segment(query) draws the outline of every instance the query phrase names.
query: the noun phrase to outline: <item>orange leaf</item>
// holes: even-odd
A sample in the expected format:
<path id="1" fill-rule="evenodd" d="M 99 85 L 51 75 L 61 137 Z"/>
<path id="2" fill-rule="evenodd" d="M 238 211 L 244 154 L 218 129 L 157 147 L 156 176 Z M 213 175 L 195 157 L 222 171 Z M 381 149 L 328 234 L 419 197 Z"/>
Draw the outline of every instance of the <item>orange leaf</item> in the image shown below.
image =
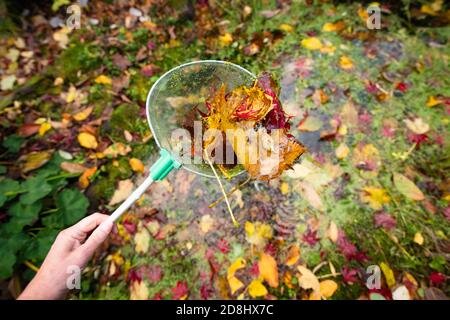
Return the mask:
<path id="1" fill-rule="evenodd" d="M 295 244 L 294 244 L 290 246 L 287 258 L 286 259 L 285 263 L 287 266 L 291 266 L 293 265 L 299 260 L 300 256 L 300 248 Z"/>
<path id="2" fill-rule="evenodd" d="M 275 260 L 272 256 L 267 254 L 263 252 L 260 257 L 260 259 L 258 265 L 260 273 L 260 276 L 272 287 L 278 287 L 278 270 L 277 265 Z"/>
<path id="3" fill-rule="evenodd" d="M 97 170 L 97 167 L 95 166 L 93 167 L 88 169 L 83 172 L 79 179 L 80 186 L 84 189 L 88 187 L 90 183 L 90 178 L 94 175 Z"/>

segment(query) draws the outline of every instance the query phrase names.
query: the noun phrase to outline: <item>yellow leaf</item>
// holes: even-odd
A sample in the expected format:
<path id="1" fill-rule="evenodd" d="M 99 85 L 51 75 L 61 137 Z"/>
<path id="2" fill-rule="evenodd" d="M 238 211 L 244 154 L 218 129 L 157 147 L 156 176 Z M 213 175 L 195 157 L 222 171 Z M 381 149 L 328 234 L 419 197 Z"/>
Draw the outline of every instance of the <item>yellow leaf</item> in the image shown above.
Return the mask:
<path id="1" fill-rule="evenodd" d="M 143 173 L 144 171 L 144 166 L 140 159 L 135 158 L 131 158 L 129 161 L 129 163 L 131 167 L 131 169 L 135 172 Z"/>
<path id="2" fill-rule="evenodd" d="M 310 37 L 305 39 L 303 39 L 300 44 L 309 50 L 318 50 L 322 48 L 323 46 L 322 42 L 318 38 L 314 37 Z"/>
<path id="3" fill-rule="evenodd" d="M 230 288 L 232 294 L 233 294 L 241 288 L 242 288 L 244 284 L 236 277 L 234 276 L 229 278 L 228 277 L 228 281 Z"/>
<path id="4" fill-rule="evenodd" d="M 227 273 L 227 277 L 230 277 L 234 276 L 235 272 L 240 269 L 244 268 L 246 266 L 246 262 L 245 259 L 241 258 L 237 258 L 233 264 L 228 268 Z"/>
<path id="5" fill-rule="evenodd" d="M 365 22 L 368 20 L 369 16 L 367 11 L 364 7 L 360 6 L 358 9 L 357 13 L 361 20 L 363 20 Z"/>
<path id="6" fill-rule="evenodd" d="M 279 27 L 280 30 L 288 33 L 292 32 L 294 30 L 293 26 L 292 26 L 288 24 L 281 24 Z"/>
<path id="7" fill-rule="evenodd" d="M 205 234 L 212 230 L 213 227 L 215 222 L 211 215 L 207 214 L 205 215 L 203 215 L 200 220 L 200 230 Z"/>
<path id="8" fill-rule="evenodd" d="M 41 124 L 38 133 L 39 131 L 39 135 L 42 136 L 49 130 L 52 128 L 51 124 L 49 122 L 45 122 Z"/>
<path id="9" fill-rule="evenodd" d="M 242 287 L 243 287 L 243 283 L 237 278 L 235 276 L 236 271 L 245 267 L 246 266 L 246 262 L 243 258 L 239 258 L 235 260 L 235 262 L 228 268 L 227 273 L 227 278 L 232 294 L 233 294 Z"/>
<path id="10" fill-rule="evenodd" d="M 289 184 L 286 182 L 282 182 L 280 186 L 280 190 L 283 195 L 285 195 L 289 193 Z"/>
<path id="11" fill-rule="evenodd" d="M 380 188 L 372 187 L 364 187 L 363 189 L 363 193 L 361 197 L 362 201 L 369 204 L 369 206 L 375 210 L 380 210 L 384 204 L 385 204 L 389 203 L 390 199 L 385 190 Z"/>
<path id="12" fill-rule="evenodd" d="M 149 297 L 149 291 L 147 286 L 144 281 L 133 281 L 130 290 L 130 300 L 147 300 Z"/>
<path id="13" fill-rule="evenodd" d="M 337 225 L 333 222 L 331 222 L 329 227 L 327 231 L 327 235 L 332 242 L 336 243 L 338 238 L 338 230 Z"/>
<path id="14" fill-rule="evenodd" d="M 291 266 L 293 265 L 299 260 L 300 256 L 300 248 L 295 244 L 294 244 L 290 246 L 288 253 L 285 263 L 287 266 Z"/>
<path id="15" fill-rule="evenodd" d="M 416 232 L 418 233 L 415 233 L 414 238 L 414 242 L 420 245 L 423 245 L 424 241 L 424 239 L 421 233 L 420 232 Z"/>
<path id="16" fill-rule="evenodd" d="M 327 32 L 341 31 L 345 26 L 345 24 L 341 21 L 334 23 L 325 23 L 322 29 L 322 31 Z"/>
<path id="17" fill-rule="evenodd" d="M 430 4 L 423 4 L 421 7 L 420 11 L 425 14 L 434 16 L 438 15 L 438 13 L 442 8 L 443 0 L 437 0 Z"/>
<path id="18" fill-rule="evenodd" d="M 260 257 L 258 264 L 260 275 L 271 287 L 278 287 L 278 270 L 276 262 L 274 258 L 270 255 L 263 252 Z"/>
<path id="19" fill-rule="evenodd" d="M 148 251 L 150 243 L 150 235 L 147 229 L 140 223 L 138 227 L 138 232 L 134 235 L 135 247 L 135 251 L 138 253 L 145 253 Z"/>
<path id="20" fill-rule="evenodd" d="M 338 287 L 337 283 L 335 281 L 331 280 L 325 280 L 320 282 L 320 292 L 321 296 L 325 298 L 329 298 L 334 294 Z"/>
<path id="21" fill-rule="evenodd" d="M 108 77 L 104 75 L 100 75 L 95 79 L 95 83 L 100 84 L 110 85 L 112 84 L 112 80 Z"/>
<path id="22" fill-rule="evenodd" d="M 264 247 L 268 240 L 272 238 L 272 231 L 271 227 L 267 224 L 263 224 L 259 222 L 257 222 L 254 224 L 248 221 L 246 221 L 245 226 L 246 235 L 246 239 L 249 243 L 254 245 L 260 248 Z"/>
<path id="23" fill-rule="evenodd" d="M 76 121 L 82 121 L 88 118 L 91 113 L 92 113 L 93 109 L 93 107 L 89 107 L 75 114 L 73 117 Z"/>
<path id="24" fill-rule="evenodd" d="M 118 142 L 111 145 L 106 149 L 102 152 L 105 156 L 109 156 L 113 158 L 115 158 L 120 155 L 123 156 L 128 154 L 132 150 L 131 147 L 120 142 Z"/>
<path id="25" fill-rule="evenodd" d="M 97 167 L 95 166 L 93 167 L 88 169 L 84 171 L 82 175 L 80 176 L 79 181 L 82 188 L 84 189 L 88 187 L 90 182 L 90 178 L 94 175 L 97 170 Z"/>
<path id="26" fill-rule="evenodd" d="M 247 289 L 250 296 L 254 298 L 258 297 L 265 296 L 268 292 L 264 285 L 262 284 L 260 280 L 253 280 L 249 285 Z"/>
<path id="27" fill-rule="evenodd" d="M 219 39 L 219 43 L 221 47 L 225 47 L 229 45 L 233 42 L 233 38 L 231 34 L 229 33 L 225 33 L 224 35 L 220 35 L 218 39 Z"/>
<path id="28" fill-rule="evenodd" d="M 440 104 L 444 102 L 444 100 L 442 99 L 437 98 L 434 96 L 430 96 L 427 101 L 426 106 L 429 107 L 433 107 Z"/>
<path id="29" fill-rule="evenodd" d="M 320 286 L 319 281 L 315 275 L 310 270 L 303 266 L 300 265 L 296 267 L 300 273 L 299 277 L 298 275 L 298 280 L 300 287 L 306 290 L 308 289 L 312 289 L 316 293 L 320 293 Z"/>
<path id="30" fill-rule="evenodd" d="M 394 274 L 391 268 L 386 263 L 382 262 L 380 265 L 380 267 L 385 277 L 386 282 L 388 286 L 390 288 L 394 286 L 396 282 L 395 279 Z"/>
<path id="31" fill-rule="evenodd" d="M 26 173 L 33 170 L 41 167 L 48 162 L 51 157 L 52 153 L 51 153 L 47 151 L 43 151 L 41 152 L 32 152 L 26 155 L 24 158 L 25 161 L 22 166 L 22 172 Z"/>
<path id="32" fill-rule="evenodd" d="M 82 147 L 89 149 L 96 149 L 98 145 L 96 138 L 92 134 L 84 132 L 83 132 L 78 135 L 78 141 Z"/>
<path id="33" fill-rule="evenodd" d="M 345 143 L 341 143 L 335 151 L 336 157 L 341 160 L 347 157 L 350 151 L 350 150 L 346 144 Z"/>
<path id="34" fill-rule="evenodd" d="M 341 56 L 339 62 L 340 67 L 345 70 L 349 70 L 353 68 L 353 62 L 349 57 L 345 56 Z"/>
<path id="35" fill-rule="evenodd" d="M 78 92 L 75 86 L 71 85 L 68 92 L 67 93 L 66 98 L 66 102 L 69 103 L 73 102 L 77 97 L 78 96 Z"/>

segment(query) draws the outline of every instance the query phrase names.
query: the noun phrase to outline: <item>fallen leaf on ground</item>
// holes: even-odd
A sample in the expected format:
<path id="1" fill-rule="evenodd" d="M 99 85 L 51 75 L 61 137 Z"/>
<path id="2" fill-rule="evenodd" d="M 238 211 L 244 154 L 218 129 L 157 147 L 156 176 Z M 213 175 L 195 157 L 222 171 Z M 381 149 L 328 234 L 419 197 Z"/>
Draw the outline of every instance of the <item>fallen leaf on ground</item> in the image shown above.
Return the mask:
<path id="1" fill-rule="evenodd" d="M 323 46 L 322 42 L 318 38 L 314 37 L 310 37 L 305 39 L 303 39 L 300 44 L 309 50 L 318 50 L 322 48 Z"/>
<path id="2" fill-rule="evenodd" d="M 260 271 L 260 276 L 272 287 L 278 287 L 279 282 L 278 281 L 278 268 L 275 259 L 270 255 L 263 252 L 260 256 L 260 259 L 258 263 L 259 273 Z"/>
<path id="3" fill-rule="evenodd" d="M 287 257 L 286 258 L 285 265 L 290 266 L 294 265 L 299 259 L 300 257 L 300 248 L 295 244 L 294 244 L 290 246 Z"/>
<path id="4" fill-rule="evenodd" d="M 104 75 L 99 75 L 97 78 L 96 76 L 95 83 L 100 84 L 111 85 L 112 83 L 112 82 L 111 78 L 108 77 Z"/>
<path id="5" fill-rule="evenodd" d="M 200 220 L 200 228 L 201 232 L 205 234 L 212 230 L 215 222 L 211 215 L 207 214 L 205 215 L 203 215 Z"/>
<path id="6" fill-rule="evenodd" d="M 135 251 L 138 253 L 145 253 L 148 251 L 150 243 L 150 235 L 147 229 L 141 224 L 138 226 L 138 230 L 134 236 L 135 247 Z"/>
<path id="7" fill-rule="evenodd" d="M 423 134 L 427 133 L 430 129 L 430 128 L 429 124 L 425 123 L 422 118 L 417 117 L 412 120 L 406 119 L 404 121 L 408 129 L 412 131 L 413 133 L 418 134 Z"/>
<path id="8" fill-rule="evenodd" d="M 235 276 L 236 271 L 240 270 L 246 266 L 246 261 L 242 258 L 237 258 L 233 264 L 228 268 L 227 273 L 227 278 L 231 291 L 232 295 L 233 294 L 238 290 L 243 287 L 243 283 Z"/>
<path id="9" fill-rule="evenodd" d="M 93 109 L 93 107 L 88 107 L 83 110 L 79 112 L 74 115 L 73 114 L 73 118 L 77 121 L 82 121 L 88 118 L 91 113 L 92 113 Z"/>
<path id="10" fill-rule="evenodd" d="M 144 281 L 133 281 L 130 288 L 130 300 L 147 300 L 149 297 L 149 290 L 147 286 Z"/>
<path id="11" fill-rule="evenodd" d="M 300 287 L 306 290 L 308 289 L 312 289 L 316 293 L 320 293 L 320 285 L 319 281 L 312 271 L 311 271 L 307 268 L 301 265 L 297 266 L 297 268 L 300 273 L 301 274 L 297 276 Z"/>
<path id="12" fill-rule="evenodd" d="M 341 56 L 339 60 L 339 65 L 342 69 L 347 70 L 349 70 L 353 68 L 353 62 L 349 57 L 345 56 Z"/>
<path id="13" fill-rule="evenodd" d="M 88 149 L 96 149 L 98 145 L 97 141 L 94 135 L 91 134 L 86 132 L 83 132 L 79 134 L 77 139 L 81 146 Z"/>
<path id="14" fill-rule="evenodd" d="M 399 173 L 395 173 L 394 172 L 393 177 L 394 184 L 398 191 L 404 195 L 406 197 L 412 200 L 419 201 L 426 199 L 424 195 L 421 191 L 414 183 L 405 176 Z"/>
<path id="15" fill-rule="evenodd" d="M 386 283 L 388 286 L 390 288 L 394 286 L 396 282 L 394 275 L 394 273 L 390 267 L 386 263 L 382 262 L 380 265 L 380 267 L 384 275 L 386 282 Z"/>
<path id="16" fill-rule="evenodd" d="M 361 200 L 366 203 L 368 203 L 371 208 L 375 210 L 380 210 L 384 204 L 386 204 L 390 202 L 390 198 L 384 189 L 380 188 L 372 187 L 363 187 L 363 192 L 361 196 Z"/>
<path id="17" fill-rule="evenodd" d="M 52 153 L 47 151 L 43 151 L 39 152 L 32 152 L 24 156 L 24 162 L 22 165 L 22 172 L 26 173 L 41 167 L 49 161 L 51 157 Z"/>
<path id="18" fill-rule="evenodd" d="M 254 298 L 265 296 L 268 292 L 267 290 L 260 280 L 256 279 L 249 284 L 249 285 L 247 289 L 250 296 Z"/>
<path id="19" fill-rule="evenodd" d="M 117 204 L 125 200 L 132 192 L 134 187 L 133 183 L 130 179 L 126 179 L 126 180 L 119 181 L 118 186 L 113 195 L 109 203 L 110 206 Z"/>
<path id="20" fill-rule="evenodd" d="M 420 232 L 416 232 L 414 236 L 414 242 L 420 245 L 423 245 L 424 241 L 424 239 L 421 233 Z"/>
<path id="21" fill-rule="evenodd" d="M 96 173 L 97 169 L 97 167 L 95 166 L 93 167 L 88 169 L 84 171 L 82 175 L 79 177 L 79 181 L 81 188 L 85 189 L 86 188 L 89 186 L 90 182 L 90 178 Z"/>
<path id="22" fill-rule="evenodd" d="M 341 160 L 347 157 L 350 151 L 350 150 L 346 144 L 345 143 L 341 143 L 335 151 L 336 157 Z"/>
<path id="23" fill-rule="evenodd" d="M 145 168 L 141 160 L 140 160 L 136 158 L 131 158 L 129 161 L 130 166 L 133 171 L 136 172 L 143 173 Z"/>

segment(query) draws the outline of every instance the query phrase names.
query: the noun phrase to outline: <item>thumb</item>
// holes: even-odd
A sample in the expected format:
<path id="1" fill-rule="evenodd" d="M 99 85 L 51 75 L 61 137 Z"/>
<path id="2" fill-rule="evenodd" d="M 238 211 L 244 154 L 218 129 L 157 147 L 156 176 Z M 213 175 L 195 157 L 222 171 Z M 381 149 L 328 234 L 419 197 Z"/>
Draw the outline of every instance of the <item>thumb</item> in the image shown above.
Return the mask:
<path id="1" fill-rule="evenodd" d="M 106 240 L 111 231 L 113 226 L 113 221 L 105 220 L 96 228 L 85 242 L 84 244 L 79 247 L 85 255 L 87 259 L 90 259 L 93 254 L 98 247 Z"/>

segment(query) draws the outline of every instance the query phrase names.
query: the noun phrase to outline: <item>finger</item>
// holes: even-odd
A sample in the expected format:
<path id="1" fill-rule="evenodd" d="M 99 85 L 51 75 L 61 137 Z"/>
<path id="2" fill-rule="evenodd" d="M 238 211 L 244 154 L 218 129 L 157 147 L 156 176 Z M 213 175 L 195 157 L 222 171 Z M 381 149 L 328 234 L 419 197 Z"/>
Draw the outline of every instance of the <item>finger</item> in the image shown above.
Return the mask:
<path id="1" fill-rule="evenodd" d="M 110 233 L 112 229 L 114 223 L 108 220 L 104 220 L 93 232 L 85 242 L 85 243 L 80 246 L 77 250 L 81 251 L 85 258 L 90 259 L 95 251 L 106 239 Z"/>
<path id="2" fill-rule="evenodd" d="M 55 251 L 62 252 L 67 252 L 73 250 L 76 244 L 85 240 L 88 233 L 108 218 L 108 216 L 99 213 L 95 213 L 83 219 L 76 224 L 60 232 L 53 246 Z"/>
<path id="3" fill-rule="evenodd" d="M 80 241 L 85 240 L 86 236 L 99 225 L 108 218 L 108 215 L 97 213 L 91 215 L 86 217 L 71 227 L 67 229 L 70 236 Z"/>

